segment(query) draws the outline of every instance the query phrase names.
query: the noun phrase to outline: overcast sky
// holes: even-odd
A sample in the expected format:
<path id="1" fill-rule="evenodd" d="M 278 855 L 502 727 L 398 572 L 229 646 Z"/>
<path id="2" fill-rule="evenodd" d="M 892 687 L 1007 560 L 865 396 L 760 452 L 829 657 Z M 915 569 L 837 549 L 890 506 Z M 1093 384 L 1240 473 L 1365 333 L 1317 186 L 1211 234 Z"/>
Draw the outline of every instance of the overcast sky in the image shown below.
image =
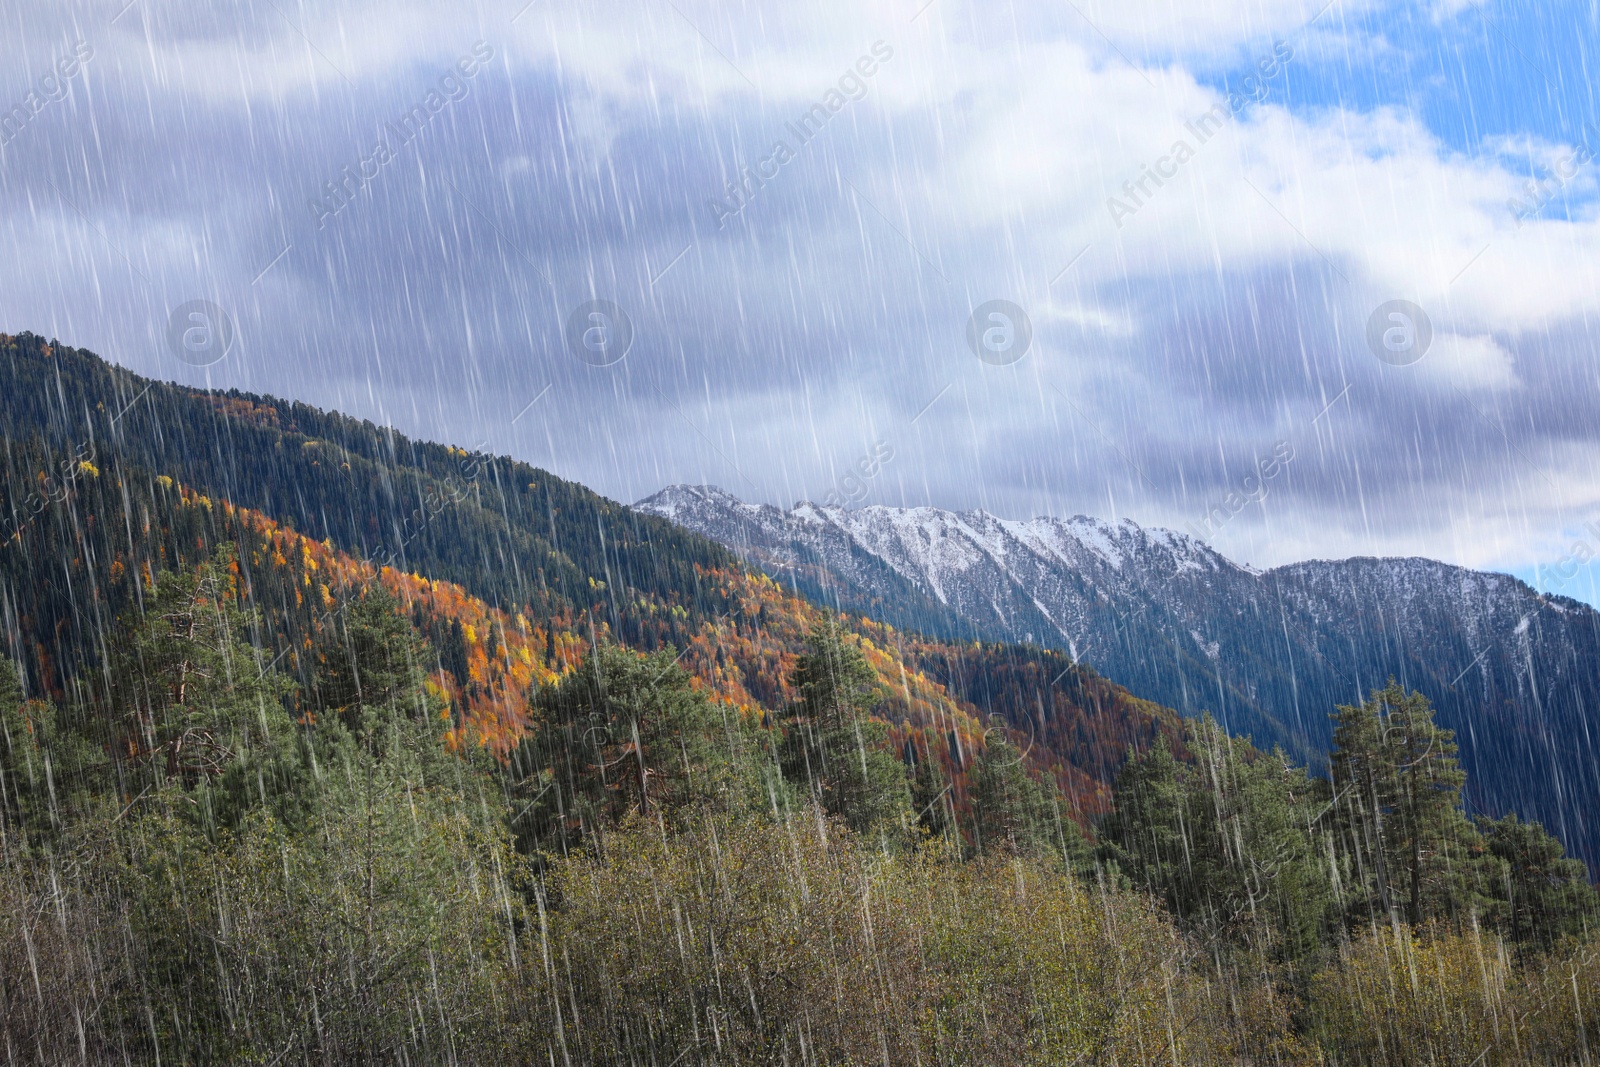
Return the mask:
<path id="1" fill-rule="evenodd" d="M 1262 566 L 1303 558 L 1412 553 L 1534 577 L 1580 544 L 1600 554 L 1597 159 L 1593 4 L 1256 0 L 1068 0 L 1006 4 L 913 0 L 749 4 L 692 0 L 446 2 L 243 0 L 0 0 L 0 331 L 34 330 L 164 379 L 274 393 L 390 423 L 411 434 L 515 455 L 627 502 L 675 482 L 716 483 L 746 499 L 786 505 L 840 491 L 867 503 L 980 507 L 1006 517 L 1085 514 L 1200 531 L 1230 557 Z M 230 349 L 174 345 L 198 299 L 219 306 L 234 326 Z M 1594 601 L 1594 571 L 1567 566 L 1543 586 Z M 1008 349 L 995 299 L 1022 309 Z M 842 476 L 870 454 L 864 486 Z"/>

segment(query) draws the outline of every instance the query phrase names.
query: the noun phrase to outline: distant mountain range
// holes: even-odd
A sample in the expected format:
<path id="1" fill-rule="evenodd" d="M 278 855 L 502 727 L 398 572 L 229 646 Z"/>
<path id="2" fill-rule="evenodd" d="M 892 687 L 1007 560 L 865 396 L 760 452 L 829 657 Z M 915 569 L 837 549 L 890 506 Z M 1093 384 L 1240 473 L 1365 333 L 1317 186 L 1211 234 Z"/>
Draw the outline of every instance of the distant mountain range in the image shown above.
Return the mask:
<path id="1" fill-rule="evenodd" d="M 634 506 L 716 540 L 813 599 L 941 637 L 1025 642 L 1065 651 L 1138 695 L 1193 716 L 1209 710 L 1230 729 L 1314 762 L 1328 749 L 1334 706 L 1357 701 L 1392 676 L 1431 697 L 1444 724 L 1456 730 L 1476 807 L 1490 813 L 1513 810 L 1544 822 L 1594 867 L 1600 858 L 1600 817 L 1592 814 L 1600 797 L 1600 613 L 1576 600 L 1541 594 L 1517 579 L 1418 558 L 1312 561 L 1261 571 L 1235 564 L 1188 534 L 1088 518 L 1007 520 L 984 513 L 874 506 L 853 510 L 802 503 L 790 510 L 745 503 L 716 487 L 669 486 Z"/>

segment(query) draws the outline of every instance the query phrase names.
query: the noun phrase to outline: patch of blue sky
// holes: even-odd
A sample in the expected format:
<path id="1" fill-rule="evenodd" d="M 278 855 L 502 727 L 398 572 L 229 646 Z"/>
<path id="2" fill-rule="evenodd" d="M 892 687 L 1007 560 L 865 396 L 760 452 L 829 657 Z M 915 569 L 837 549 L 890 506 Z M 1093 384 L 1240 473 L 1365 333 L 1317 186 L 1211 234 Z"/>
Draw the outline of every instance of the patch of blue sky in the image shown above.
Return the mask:
<path id="1" fill-rule="evenodd" d="M 1600 609 L 1600 561 L 1574 566 L 1564 566 L 1557 562 L 1526 567 L 1508 568 L 1504 571 L 1517 577 L 1540 592 L 1572 598 Z"/>
<path id="2" fill-rule="evenodd" d="M 1297 55 L 1270 90 L 1269 101 L 1294 113 L 1311 114 L 1337 108 L 1365 113 L 1387 108 L 1420 122 L 1448 152 L 1491 161 L 1542 186 L 1543 196 L 1523 190 L 1537 217 L 1556 220 L 1592 216 L 1600 191 L 1600 81 L 1594 63 L 1600 56 L 1600 0 L 1543 0 L 1534 4 L 1437 2 L 1390 6 L 1348 16 L 1337 2 L 1308 29 L 1290 36 Z M 1224 92 L 1238 90 L 1251 71 L 1252 53 L 1243 48 L 1234 63 L 1199 76 L 1202 83 Z M 1572 160 L 1570 150 L 1587 144 L 1595 158 Z"/>

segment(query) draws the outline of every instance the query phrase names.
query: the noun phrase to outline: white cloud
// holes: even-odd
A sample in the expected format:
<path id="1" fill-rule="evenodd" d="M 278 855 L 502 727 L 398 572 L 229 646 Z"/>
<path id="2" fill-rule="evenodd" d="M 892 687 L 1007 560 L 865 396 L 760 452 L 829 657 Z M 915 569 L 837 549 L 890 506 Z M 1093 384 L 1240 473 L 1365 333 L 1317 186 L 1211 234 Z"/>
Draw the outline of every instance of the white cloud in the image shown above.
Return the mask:
<path id="1" fill-rule="evenodd" d="M 536 4 L 510 23 L 522 1 L 471 6 L 351 0 L 256 10 L 243 30 L 184 3 L 139 5 L 96 39 L 95 89 L 116 103 L 97 119 L 109 133 L 163 104 L 232 134 L 195 147 L 199 160 L 255 148 L 258 124 L 293 130 L 311 151 L 356 144 L 346 130 L 418 67 L 443 66 L 479 37 L 493 44 L 513 86 L 551 85 L 576 154 L 558 159 L 533 138 L 484 168 L 529 190 L 518 211 L 569 211 L 559 253 L 616 272 L 672 261 L 689 238 L 673 230 L 670 247 L 642 247 L 655 227 L 676 227 L 715 190 L 674 189 L 673 217 L 640 219 L 637 190 L 608 184 L 638 158 L 643 181 L 703 177 L 749 129 L 756 150 L 880 38 L 896 50 L 861 100 L 781 180 L 812 195 L 773 226 L 774 192 L 739 220 L 747 241 L 705 239 L 647 294 L 650 331 L 693 326 L 669 341 L 684 357 L 661 374 L 702 381 L 699 347 L 731 349 L 779 385 L 711 372 L 693 420 L 784 504 L 826 482 L 827 465 L 851 460 L 880 424 L 906 419 L 948 382 L 956 383 L 915 426 L 933 440 L 922 457 L 910 443 L 886 480 L 950 506 L 977 492 L 1004 514 L 1138 507 L 1141 520 L 1179 525 L 1194 509 L 1162 500 L 1128 466 L 1141 449 L 1249 439 L 1315 413 L 1344 383 L 1337 348 L 1440 408 L 1459 390 L 1484 403 L 1523 398 L 1542 386 L 1524 342 L 1593 314 L 1600 285 L 1600 223 L 1546 216 L 1517 227 L 1505 201 L 1519 192 L 1528 157 L 1556 159 L 1557 145 L 1504 143 L 1480 160 L 1452 151 L 1415 116 L 1394 109 L 1288 111 L 1278 81 L 1117 226 L 1105 206 L 1222 100 L 1198 74 L 1229 56 L 1250 58 L 1318 12 L 1326 0 L 1086 1 L 1081 6 L 937 3 L 912 23 L 921 0 L 836 1 L 755 9 L 720 2 Z M 0 280 L 5 328 L 56 326 L 68 341 L 110 337 L 158 368 L 164 312 L 213 268 L 253 301 L 250 336 L 262 351 L 349 332 L 341 300 L 355 289 L 380 311 L 356 332 L 378 337 L 387 317 L 434 314 L 430 288 L 461 291 L 451 314 L 509 350 L 542 354 L 552 310 L 436 248 L 470 230 L 516 273 L 544 255 L 489 231 L 519 221 L 486 195 L 453 218 L 361 215 L 306 257 L 327 269 L 250 281 L 281 245 L 268 242 L 234 265 L 189 203 L 163 203 L 99 160 L 88 223 L 25 175 L 12 176 L 37 202 L 14 201 Z M 1271 501 L 1271 523 L 1229 525 L 1255 563 L 1355 551 L 1424 552 L 1483 564 L 1508 557 L 1539 528 L 1559 528 L 1563 504 L 1491 428 L 1478 427 L 1499 455 L 1491 476 L 1460 477 L 1460 465 L 1372 475 L 1395 449 L 1390 426 L 1333 414 L 1310 439 L 1339 461 L 1325 499 L 1290 483 L 1312 468 L 1313 447 Z M 655 420 L 646 393 L 627 422 L 646 458 L 631 465 L 611 431 L 615 396 L 599 388 L 546 403 L 582 427 L 558 432 L 560 471 L 633 498 L 666 481 L 716 479 L 755 496 L 674 412 Z M 1041 350 L 1013 372 L 977 365 L 958 332 L 972 301 L 1013 297 L 1033 308 Z M 1381 368 L 1362 352 L 1366 311 L 1395 296 L 1419 301 L 1435 320 L 1435 347 L 1416 368 Z M 1181 333 L 1207 286 L 1241 288 L 1295 266 L 1328 283 L 1250 306 L 1222 339 Z M 480 400 L 455 374 L 423 389 L 434 363 L 406 379 L 405 349 L 384 337 L 397 409 L 418 401 L 465 420 Z M 1191 343 L 1212 375 L 1253 373 L 1273 391 L 1266 401 L 1204 391 L 1210 377 L 1170 377 Z M 340 239 L 390 228 L 393 256 L 348 262 Z M 1311 339 L 1250 347 L 1254 318 L 1293 320 Z M 231 190 L 229 218 L 268 217 L 269 196 L 241 184 Z M 1335 33 L 1378 1 L 1343 0 L 1318 20 L 1318 32 Z M 584 210 L 614 194 L 625 224 L 589 226 Z M 34 7 L 43 42 L 72 20 L 54 3 Z M 147 293 L 106 242 L 112 241 L 159 284 Z M 1053 387 L 1069 380 L 1087 416 L 1058 403 Z M 412 193 L 425 179 L 395 170 L 384 181 Z M 461 152 L 452 181 L 474 175 L 481 158 Z M 856 202 L 840 179 L 857 184 L 891 221 Z M 624 136 L 632 158 L 581 168 L 611 153 Z M 1584 460 L 1548 466 L 1568 486 Z M 366 368 L 356 365 L 345 384 L 359 398 Z M 293 389 L 258 366 L 260 388 Z M 734 320 L 751 332 L 701 338 Z M 1088 337 L 1070 350 L 1050 337 Z"/>
<path id="2" fill-rule="evenodd" d="M 1447 332 L 1434 337 L 1430 349 L 1416 366 L 1418 377 L 1436 387 L 1494 391 L 1515 388 L 1521 384 L 1517 378 L 1513 357 L 1489 335 L 1465 336 Z"/>
<path id="3" fill-rule="evenodd" d="M 1137 328 L 1136 320 L 1126 309 L 1101 306 L 1078 301 L 1054 301 L 1036 307 L 1031 316 L 1036 326 L 1041 324 L 1060 323 L 1072 326 L 1091 334 L 1123 338 L 1134 336 Z"/>
<path id="4" fill-rule="evenodd" d="M 1092 43 L 1106 38 L 1120 51 L 1139 61 L 1148 58 L 1177 58 L 1188 64 L 1210 65 L 1247 55 L 1250 49 L 1269 48 L 1274 39 L 1295 38 L 1300 41 L 1313 34 L 1324 36 L 1338 33 L 1343 21 L 1376 9 L 1405 6 L 1395 0 L 1213 0 L 1160 0 L 1130 4 L 1119 0 L 1074 0 L 1063 23 Z"/>

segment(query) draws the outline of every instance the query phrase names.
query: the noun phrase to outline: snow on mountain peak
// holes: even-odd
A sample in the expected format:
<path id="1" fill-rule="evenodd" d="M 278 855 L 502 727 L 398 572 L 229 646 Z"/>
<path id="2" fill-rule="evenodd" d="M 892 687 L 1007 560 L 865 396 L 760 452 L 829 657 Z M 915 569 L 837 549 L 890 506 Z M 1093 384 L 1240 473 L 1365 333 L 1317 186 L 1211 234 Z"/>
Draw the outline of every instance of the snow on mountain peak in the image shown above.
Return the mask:
<path id="1" fill-rule="evenodd" d="M 707 507 L 733 509 L 756 509 L 758 505 L 750 505 L 718 486 L 674 484 L 633 505 L 638 509 L 648 511 L 679 522 L 686 509 L 697 509 Z"/>
<path id="2" fill-rule="evenodd" d="M 899 607 L 905 627 L 942 626 L 945 633 L 1062 648 L 1142 696 L 1192 715 L 1211 711 L 1232 730 L 1306 754 L 1327 743 L 1326 711 L 1394 678 L 1427 694 L 1462 742 L 1463 765 L 1491 758 L 1524 767 L 1555 759 L 1568 780 L 1590 780 L 1596 758 L 1585 743 L 1550 752 L 1545 737 L 1586 737 L 1600 696 L 1600 615 L 1578 602 L 1542 595 L 1515 579 L 1419 558 L 1298 562 L 1264 571 L 1232 563 L 1203 540 L 1175 531 L 1089 517 L 1003 519 L 981 509 L 958 512 L 929 507 L 822 508 L 805 502 L 790 510 L 743 504 L 719 489 L 673 487 L 638 505 L 721 541 L 763 568 L 784 570 L 834 601 L 845 588 L 860 610 L 878 614 Z M 1562 810 L 1537 777 L 1515 776 L 1485 803 L 1550 815 Z M 1585 831 L 1585 847 L 1600 857 L 1600 831 Z"/>

